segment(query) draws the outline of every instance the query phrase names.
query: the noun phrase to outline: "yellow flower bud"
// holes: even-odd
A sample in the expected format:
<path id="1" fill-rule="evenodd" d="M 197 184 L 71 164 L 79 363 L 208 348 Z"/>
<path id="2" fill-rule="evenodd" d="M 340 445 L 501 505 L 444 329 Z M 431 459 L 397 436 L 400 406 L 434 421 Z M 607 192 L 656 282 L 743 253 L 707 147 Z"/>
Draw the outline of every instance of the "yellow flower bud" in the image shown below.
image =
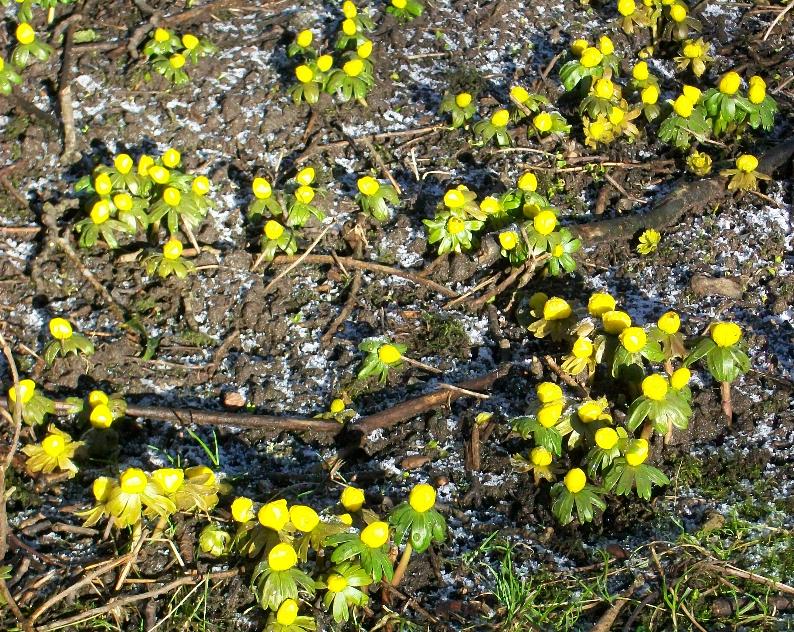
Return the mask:
<path id="1" fill-rule="evenodd" d="M 735 95 L 741 86 L 741 78 L 739 74 L 734 71 L 730 71 L 721 77 L 718 87 L 720 92 L 727 95 Z"/>
<path id="2" fill-rule="evenodd" d="M 577 39 L 572 42 L 571 47 L 571 53 L 577 57 L 581 57 L 582 53 L 588 48 L 589 44 L 588 40 L 582 39 Z"/>
<path id="3" fill-rule="evenodd" d="M 614 44 L 610 38 L 606 35 L 602 35 L 599 39 L 598 47 L 600 51 L 603 55 L 611 55 L 614 51 Z"/>
<path id="4" fill-rule="evenodd" d="M 182 196 L 180 191 L 173 187 L 167 187 L 163 193 L 163 200 L 167 205 L 172 207 L 176 207 L 180 204 Z"/>
<path id="5" fill-rule="evenodd" d="M 173 148 L 169 148 L 163 153 L 162 157 L 162 161 L 165 166 L 169 168 L 174 168 L 178 167 L 181 161 L 181 153 L 177 150 Z"/>
<path id="6" fill-rule="evenodd" d="M 90 213 L 90 217 L 93 222 L 98 225 L 103 223 L 109 219 L 111 210 L 109 204 L 104 200 L 95 201 Z"/>
<path id="7" fill-rule="evenodd" d="M 536 393 L 539 401 L 544 404 L 556 401 L 563 398 L 563 393 L 560 386 L 552 382 L 541 382 L 536 388 Z"/>
<path id="8" fill-rule="evenodd" d="M 541 112 L 534 116 L 532 123 L 534 127 L 539 131 L 543 133 L 550 131 L 553 125 L 553 121 L 551 115 L 546 112 Z"/>
<path id="9" fill-rule="evenodd" d="M 251 521 L 254 517 L 253 502 L 250 498 L 244 497 L 238 497 L 231 503 L 231 513 L 234 520 L 240 523 L 245 523 Z"/>
<path id="10" fill-rule="evenodd" d="M 545 236 L 551 234 L 556 228 L 558 221 L 555 213 L 549 210 L 544 210 L 534 217 L 533 224 L 535 231 L 540 234 Z"/>
<path id="11" fill-rule="evenodd" d="M 366 196 L 373 196 L 380 190 L 380 183 L 374 178 L 370 176 L 364 176 L 358 180 L 357 185 L 360 192 Z"/>
<path id="12" fill-rule="evenodd" d="M 295 198 L 300 202 L 304 204 L 309 204 L 313 201 L 315 194 L 314 190 L 311 186 L 301 185 L 295 192 Z"/>
<path id="13" fill-rule="evenodd" d="M 276 620 L 279 625 L 287 627 L 291 626 L 297 618 L 299 610 L 299 607 L 297 603 L 294 599 L 288 598 L 280 605 L 276 614 Z"/>
<path id="14" fill-rule="evenodd" d="M 120 174 L 124 175 L 128 174 L 131 170 L 133 165 L 133 159 L 127 154 L 123 153 L 118 155 L 114 158 L 114 167 Z"/>
<path id="15" fill-rule="evenodd" d="M 151 477 L 161 488 L 167 494 L 173 494 L 177 492 L 183 484 L 185 475 L 183 470 L 179 468 L 161 468 L 152 472 Z"/>
<path id="16" fill-rule="evenodd" d="M 611 80 L 605 78 L 601 78 L 596 81 L 594 87 L 594 91 L 597 97 L 604 99 L 611 99 L 614 93 L 614 85 Z"/>
<path id="17" fill-rule="evenodd" d="M 733 346 L 742 338 L 742 331 L 740 327 L 734 323 L 728 322 L 720 322 L 711 326 L 710 331 L 711 338 L 719 347 L 724 348 Z"/>
<path id="18" fill-rule="evenodd" d="M 364 71 L 364 66 L 362 60 L 358 59 L 353 59 L 343 64 L 343 70 L 345 74 L 351 77 L 357 77 Z"/>
<path id="19" fill-rule="evenodd" d="M 172 261 L 178 259 L 181 255 L 183 251 L 183 246 L 180 240 L 172 238 L 163 245 L 163 256 L 166 260 L 170 260 Z"/>
<path id="20" fill-rule="evenodd" d="M 510 90 L 510 97 L 517 102 L 521 104 L 525 103 L 529 98 L 530 94 L 523 86 L 517 85 L 513 85 Z"/>
<path id="21" fill-rule="evenodd" d="M 313 508 L 303 505 L 293 505 L 289 510 L 290 521 L 295 528 L 304 533 L 308 533 L 314 530 L 320 522 L 319 516 Z"/>
<path id="22" fill-rule="evenodd" d="M 310 46 L 313 40 L 313 34 L 311 30 L 306 29 L 298 33 L 296 38 L 296 42 L 299 47 L 306 48 Z"/>
<path id="23" fill-rule="evenodd" d="M 274 241 L 278 240 L 283 234 L 285 229 L 278 221 L 274 220 L 268 220 L 264 227 L 264 233 L 267 239 Z"/>
<path id="24" fill-rule="evenodd" d="M 677 333 L 680 328 L 680 316 L 674 311 L 668 311 L 659 318 L 657 322 L 657 327 L 666 334 L 671 335 Z"/>
<path id="25" fill-rule="evenodd" d="M 35 41 L 35 32 L 31 25 L 25 22 L 18 24 L 15 34 L 17 41 L 22 45 L 29 45 Z"/>
<path id="26" fill-rule="evenodd" d="M 66 450 L 66 443 L 63 437 L 57 434 L 49 434 L 41 443 L 43 451 L 49 456 L 53 458 L 57 458 L 64 454 Z"/>
<path id="27" fill-rule="evenodd" d="M 199 39 L 195 35 L 189 34 L 184 34 L 181 39 L 183 46 L 189 51 L 193 51 L 199 44 Z"/>
<path id="28" fill-rule="evenodd" d="M 680 23 L 684 21 L 687 17 L 687 10 L 685 6 L 680 4 L 676 4 L 670 7 L 670 16 L 673 21 Z"/>
<path id="29" fill-rule="evenodd" d="M 365 501 L 365 496 L 363 490 L 350 486 L 345 487 L 340 496 L 340 502 L 345 509 L 350 512 L 356 512 L 360 510 Z"/>
<path id="30" fill-rule="evenodd" d="M 94 188 L 98 195 L 105 196 L 111 192 L 112 188 L 112 184 L 109 176 L 105 173 L 101 173 L 95 178 L 94 183 Z"/>
<path id="31" fill-rule="evenodd" d="M 169 59 L 169 63 L 171 67 L 177 70 L 182 68 L 186 64 L 186 59 L 183 54 L 178 53 L 174 53 Z"/>
<path id="32" fill-rule="evenodd" d="M 145 154 L 140 157 L 137 170 L 139 176 L 145 176 L 149 175 L 149 169 L 154 165 L 154 161 L 152 157 Z"/>
<path id="33" fill-rule="evenodd" d="M 609 293 L 598 293 L 592 294 L 588 302 L 588 312 L 592 315 L 598 317 L 609 311 L 614 310 L 616 306 L 616 301 Z"/>
<path id="34" fill-rule="evenodd" d="M 683 367 L 674 371 L 670 378 L 671 387 L 675 390 L 680 390 L 688 385 L 691 378 L 691 370 L 685 367 Z"/>
<path id="35" fill-rule="evenodd" d="M 585 68 L 593 68 L 599 65 L 604 57 L 601 51 L 594 47 L 587 47 L 582 53 L 580 61 Z"/>
<path id="36" fill-rule="evenodd" d="M 57 340 L 67 340 L 73 336 L 73 329 L 69 321 L 63 318 L 57 317 L 51 319 L 49 322 L 49 329 L 52 336 Z"/>
<path id="37" fill-rule="evenodd" d="M 553 457 L 552 452 L 541 446 L 537 446 L 530 451 L 530 459 L 533 465 L 537 467 L 546 467 L 551 464 Z"/>
<path id="38" fill-rule="evenodd" d="M 613 428 L 607 427 L 603 427 L 596 431 L 595 436 L 595 441 L 598 446 L 599 447 L 604 450 L 611 450 L 617 443 L 619 438 L 617 433 Z"/>
<path id="39" fill-rule="evenodd" d="M 659 94 L 659 89 L 655 84 L 650 84 L 641 91 L 641 97 L 643 104 L 650 105 L 656 104 L 658 102 Z"/>
<path id="40" fill-rule="evenodd" d="M 376 549 L 381 547 L 389 540 L 389 528 L 387 523 L 381 521 L 377 521 L 370 524 L 362 530 L 360 538 L 363 543 L 370 548 Z"/>
<path id="41" fill-rule="evenodd" d="M 291 544 L 281 542 L 273 547 L 268 554 L 268 563 L 272 571 L 279 572 L 288 570 L 294 567 L 297 563 L 297 555 L 295 550 Z"/>
<path id="42" fill-rule="evenodd" d="M 627 464 L 630 466 L 635 467 L 642 464 L 647 459 L 648 455 L 649 445 L 647 440 L 641 438 L 639 439 L 633 440 L 628 448 L 625 456 Z"/>
<path id="43" fill-rule="evenodd" d="M 502 206 L 498 199 L 492 196 L 486 196 L 480 203 L 480 208 L 484 213 L 488 215 L 492 215 L 498 213 L 502 210 Z"/>
<path id="44" fill-rule="evenodd" d="M 692 41 L 687 41 L 682 47 L 682 52 L 683 56 L 689 59 L 696 59 L 703 55 L 704 51 L 702 46 L 696 42 Z"/>
<path id="45" fill-rule="evenodd" d="M 466 202 L 464 194 L 458 189 L 449 189 L 445 194 L 443 199 L 445 205 L 451 209 L 461 208 Z"/>
<path id="46" fill-rule="evenodd" d="M 471 103 L 472 99 L 472 95 L 467 92 L 463 92 L 456 95 L 455 100 L 456 105 L 460 108 L 465 108 Z"/>
<path id="47" fill-rule="evenodd" d="M 299 65 L 295 70 L 296 76 L 299 82 L 303 83 L 307 83 L 311 82 L 314 78 L 314 73 L 311 68 L 306 65 Z"/>
<path id="48" fill-rule="evenodd" d="M 510 116 L 508 110 L 504 109 L 498 109 L 491 117 L 491 123 L 496 127 L 504 127 L 508 124 Z"/>
<path id="49" fill-rule="evenodd" d="M 537 420 L 543 427 L 548 428 L 553 427 L 560 419 L 562 415 L 564 405 L 562 401 L 556 401 L 551 403 L 545 404 L 537 411 Z"/>
<path id="50" fill-rule="evenodd" d="M 271 502 L 261 507 L 258 513 L 258 519 L 261 525 L 276 531 L 281 531 L 286 525 L 289 520 L 289 514 L 286 499 L 280 499 Z"/>
<path id="51" fill-rule="evenodd" d="M 128 494 L 142 494 L 145 490 L 148 483 L 148 478 L 145 472 L 137 468 L 129 468 L 123 472 L 120 478 L 120 488 L 123 493 Z"/>
<path id="52" fill-rule="evenodd" d="M 393 344 L 384 344 L 379 347 L 377 352 L 379 360 L 383 363 L 389 365 L 399 362 L 403 358 L 401 353 Z"/>
<path id="53" fill-rule="evenodd" d="M 583 470 L 579 468 L 573 468 L 564 476 L 564 485 L 570 493 L 575 494 L 581 491 L 585 486 L 587 481 L 586 476 Z"/>
<path id="54" fill-rule="evenodd" d="M 746 154 L 739 156 L 736 160 L 736 167 L 742 172 L 746 173 L 750 173 L 754 172 L 757 168 L 759 164 L 758 159 L 754 155 L 750 154 Z"/>
<path id="55" fill-rule="evenodd" d="M 761 83 L 757 83 L 755 84 L 751 84 L 748 91 L 748 98 L 750 102 L 756 105 L 760 104 L 765 100 L 766 96 L 766 87 Z"/>
<path id="56" fill-rule="evenodd" d="M 610 310 L 602 313 L 602 323 L 606 332 L 614 335 L 619 334 L 626 328 L 631 326 L 631 318 L 627 313 L 619 310 Z"/>
<path id="57" fill-rule="evenodd" d="M 526 172 L 520 176 L 517 184 L 519 189 L 525 192 L 533 192 L 537 190 L 538 183 L 537 178 L 534 173 L 530 172 Z"/>
<path id="58" fill-rule="evenodd" d="M 314 182 L 316 175 L 315 169 L 310 166 L 302 169 L 296 174 L 295 179 L 300 185 L 309 186 Z"/>
<path id="59" fill-rule="evenodd" d="M 344 411 L 346 407 L 344 400 L 339 398 L 335 398 L 331 403 L 329 408 L 331 413 L 336 414 L 340 413 Z"/>
<path id="60" fill-rule="evenodd" d="M 115 485 L 114 481 L 108 477 L 101 476 L 95 479 L 92 485 L 92 492 L 96 501 L 101 503 L 105 503 Z"/>
<path id="61" fill-rule="evenodd" d="M 664 399 L 668 391 L 669 384 L 666 378 L 659 374 L 653 374 L 646 377 L 642 382 L 642 392 L 647 398 L 656 401 L 660 401 Z"/>
<path id="62" fill-rule="evenodd" d="M 606 408 L 606 402 L 603 398 L 599 400 L 585 400 L 578 408 L 576 413 L 583 423 L 589 423 L 598 420 L 604 412 Z"/>
<path id="63" fill-rule="evenodd" d="M 154 165 L 149 168 L 148 175 L 158 184 L 167 184 L 170 180 L 170 174 L 169 170 L 161 166 L 158 165 Z"/>
<path id="64" fill-rule="evenodd" d="M 701 90 L 696 87 L 689 85 L 684 85 L 682 88 L 682 94 L 689 99 L 692 104 L 694 105 L 698 103 L 700 99 L 701 95 Z"/>
<path id="65" fill-rule="evenodd" d="M 436 490 L 429 484 L 422 483 L 414 486 L 409 495 L 409 504 L 414 511 L 420 513 L 424 513 L 435 507 L 436 495 Z"/>
<path id="66" fill-rule="evenodd" d="M 326 54 L 319 57 L 316 62 L 318 69 L 322 72 L 327 72 L 333 65 L 333 58 L 330 54 Z"/>
<path id="67" fill-rule="evenodd" d="M 21 396 L 21 403 L 24 405 L 31 401 L 35 393 L 36 386 L 34 381 L 30 379 L 23 379 L 18 382 L 19 391 Z M 8 392 L 8 398 L 12 403 L 16 403 L 16 387 L 12 386 Z"/>
<path id="68" fill-rule="evenodd" d="M 89 417 L 89 421 L 94 428 L 106 429 L 112 425 L 113 419 L 113 414 L 109 407 L 105 404 L 97 404 L 92 410 Z"/>
<path id="69" fill-rule="evenodd" d="M 634 0 L 618 0 L 617 7 L 618 11 L 622 16 L 627 17 L 632 15 L 636 10 L 636 4 Z"/>
<path id="70" fill-rule="evenodd" d="M 632 71 L 632 75 L 634 79 L 640 81 L 644 81 L 648 79 L 650 75 L 647 62 L 641 61 L 634 66 Z"/>
<path id="71" fill-rule="evenodd" d="M 87 400 L 90 407 L 92 408 L 101 404 L 106 405 L 108 404 L 109 400 L 108 396 L 104 392 L 100 390 L 92 390 L 89 394 Z"/>
<path id="72" fill-rule="evenodd" d="M 348 36 L 354 36 L 357 31 L 356 23 L 351 19 L 345 19 L 342 23 L 342 29 L 344 34 Z"/>
<path id="73" fill-rule="evenodd" d="M 640 327 L 628 327 L 620 333 L 619 338 L 622 345 L 625 349 L 631 353 L 636 353 L 643 349 L 647 342 L 647 337 L 645 331 Z"/>
<path id="74" fill-rule="evenodd" d="M 120 193 L 113 196 L 113 203 L 116 208 L 120 211 L 125 212 L 129 211 L 133 205 L 133 199 L 129 194 L 125 193 Z"/>
<path id="75" fill-rule="evenodd" d="M 338 574 L 330 574 L 326 581 L 327 590 L 334 593 L 342 592 L 348 585 L 348 581 L 342 576 Z"/>
<path id="76" fill-rule="evenodd" d="M 337 516 L 337 517 L 342 524 L 349 526 L 351 526 L 353 521 L 352 516 L 348 513 L 344 513 Z"/>
<path id="77" fill-rule="evenodd" d="M 357 16 L 358 13 L 357 8 L 354 3 L 349 0 L 345 0 L 345 2 L 343 2 L 342 9 L 343 14 L 347 19 L 351 19 Z"/>
<path id="78" fill-rule="evenodd" d="M 358 46 L 356 50 L 358 57 L 362 59 L 367 59 L 371 56 L 373 48 L 373 43 L 371 40 L 367 39 Z"/>
<path id="79" fill-rule="evenodd" d="M 391 0 L 391 5 L 398 9 L 404 9 L 407 5 L 407 0 Z"/>
<path id="80" fill-rule="evenodd" d="M 593 343 L 587 338 L 577 338 L 572 347 L 572 354 L 577 358 L 582 359 L 589 358 L 592 356 L 594 349 Z"/>
<path id="81" fill-rule="evenodd" d="M 501 245 L 503 249 L 508 251 L 514 249 L 518 242 L 518 234 L 514 231 L 511 230 L 500 233 L 498 238 Z"/>
<path id="82" fill-rule="evenodd" d="M 171 35 L 169 31 L 163 28 L 157 28 L 154 33 L 154 38 L 156 42 L 161 43 L 165 43 L 170 39 Z"/>
<path id="83" fill-rule="evenodd" d="M 269 199 L 272 193 L 272 189 L 270 183 L 264 178 L 258 177 L 253 180 L 252 187 L 254 195 L 257 199 Z"/>
<path id="84" fill-rule="evenodd" d="M 552 297 L 544 304 L 543 311 L 543 318 L 548 321 L 557 320 L 562 320 L 567 318 L 572 314 L 572 310 L 568 302 L 561 298 L 557 297 Z"/>
<path id="85" fill-rule="evenodd" d="M 210 182 L 206 176 L 197 176 L 193 181 L 191 185 L 191 189 L 193 193 L 201 197 L 205 196 L 209 192 L 211 187 Z"/>
<path id="86" fill-rule="evenodd" d="M 676 114 L 684 118 L 688 118 L 692 113 L 694 107 L 693 104 L 689 98 L 682 94 L 683 95 L 678 96 L 673 103 L 673 108 Z"/>

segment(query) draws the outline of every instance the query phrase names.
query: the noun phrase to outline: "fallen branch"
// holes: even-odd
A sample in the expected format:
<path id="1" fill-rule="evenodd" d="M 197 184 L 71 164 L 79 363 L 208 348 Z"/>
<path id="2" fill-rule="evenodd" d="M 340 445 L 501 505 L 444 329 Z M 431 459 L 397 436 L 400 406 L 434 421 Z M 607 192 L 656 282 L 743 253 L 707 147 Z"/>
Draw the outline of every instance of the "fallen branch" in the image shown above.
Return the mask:
<path id="1" fill-rule="evenodd" d="M 512 365 L 508 364 L 492 372 L 480 377 L 464 381 L 454 385 L 457 389 L 450 389 L 445 385 L 440 385 L 437 390 L 432 392 L 400 403 L 383 411 L 365 417 L 356 423 L 352 424 L 351 428 L 364 434 L 362 441 L 365 441 L 366 435 L 377 429 L 390 427 L 398 423 L 412 418 L 434 408 L 450 403 L 462 397 L 468 396 L 467 391 L 480 391 L 488 389 L 499 379 L 507 375 Z"/>
<path id="2" fill-rule="evenodd" d="M 455 298 L 459 295 L 452 290 L 433 281 L 407 271 L 373 262 L 356 259 L 349 257 L 337 257 L 337 261 L 348 267 L 366 270 L 392 276 L 403 278 L 419 285 L 423 285 L 444 296 L 451 298 Z M 304 257 L 303 261 L 308 264 L 332 265 L 337 263 L 331 255 L 310 255 Z M 294 255 L 283 255 L 273 258 L 272 265 L 284 265 L 293 263 L 301 257 Z"/>
<path id="3" fill-rule="evenodd" d="M 636 233 L 649 228 L 660 229 L 673 224 L 688 210 L 721 200 L 732 194 L 727 188 L 727 178 L 720 176 L 687 182 L 682 178 L 675 183 L 675 189 L 650 211 L 639 215 L 629 215 L 570 227 L 572 232 L 587 243 L 616 241 L 632 238 Z M 770 175 L 788 161 L 794 153 L 794 137 L 767 151 L 760 159 L 758 171 Z"/>

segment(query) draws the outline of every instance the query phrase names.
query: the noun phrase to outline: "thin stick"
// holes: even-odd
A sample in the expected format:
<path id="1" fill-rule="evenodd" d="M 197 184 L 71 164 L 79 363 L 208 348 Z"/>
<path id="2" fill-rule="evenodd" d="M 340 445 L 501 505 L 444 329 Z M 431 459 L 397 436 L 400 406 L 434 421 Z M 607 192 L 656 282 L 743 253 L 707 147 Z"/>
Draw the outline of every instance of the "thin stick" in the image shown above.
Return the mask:
<path id="1" fill-rule="evenodd" d="M 771 34 L 774 29 L 777 25 L 794 6 L 794 0 L 791 0 L 782 12 L 779 13 L 770 25 L 764 35 L 761 41 L 766 41 Z"/>
<path id="2" fill-rule="evenodd" d="M 338 315 L 330 325 L 321 339 L 321 344 L 328 345 L 338 330 L 350 315 L 357 302 L 357 295 L 361 285 L 361 281 L 362 277 L 361 270 L 356 270 L 353 277 L 346 301 L 342 309 Z M 344 268 L 339 261 L 340 267 Z"/>
<path id="3" fill-rule="evenodd" d="M 188 237 L 188 238 L 196 252 L 196 254 L 201 254 L 201 249 L 196 239 L 192 230 L 187 222 L 183 220 L 182 227 Z"/>
<path id="4" fill-rule="evenodd" d="M 556 374 L 565 384 L 575 389 L 581 395 L 589 398 L 590 394 L 588 390 L 581 384 L 574 379 L 561 368 L 550 355 L 543 356 L 543 360 L 550 370 Z"/>
<path id="5" fill-rule="evenodd" d="M 424 370 L 435 374 L 440 375 L 444 374 L 443 370 L 437 368 L 422 362 L 411 358 L 406 356 L 402 356 L 402 359 L 407 363 L 413 366 L 415 366 Z"/>
<path id="6" fill-rule="evenodd" d="M 457 293 L 435 282 L 404 270 L 387 266 L 373 262 L 356 259 L 349 257 L 339 257 L 338 259 L 346 266 L 398 277 L 411 281 L 419 285 L 423 285 L 446 297 L 457 298 Z M 332 265 L 336 263 L 331 255 L 312 255 L 304 257 L 306 264 L 319 264 Z M 293 255 L 281 255 L 273 259 L 272 265 L 284 265 L 295 261 L 297 257 Z"/>
<path id="7" fill-rule="evenodd" d="M 370 140 L 368 139 L 364 139 L 360 142 L 366 146 L 381 171 L 390 182 L 394 188 L 398 195 L 402 195 L 402 190 L 398 183 Z"/>
<path id="8" fill-rule="evenodd" d="M 272 288 L 285 276 L 309 256 L 313 249 L 317 246 L 333 225 L 329 223 L 304 252 L 292 263 L 284 270 L 273 279 L 268 284 L 263 290 L 263 294 L 267 295 Z"/>
<path id="9" fill-rule="evenodd" d="M 65 164 L 72 161 L 75 157 L 76 135 L 74 121 L 74 115 L 72 103 L 71 80 L 71 69 L 73 53 L 74 33 L 82 16 L 76 14 L 69 17 L 71 21 L 66 30 L 63 48 L 62 61 L 59 76 L 59 85 L 58 96 L 61 118 L 63 138 L 63 148 L 60 161 Z"/>
<path id="10" fill-rule="evenodd" d="M 615 600 L 610 607 L 600 618 L 590 631 L 592 632 L 609 632 L 623 609 L 629 602 L 629 600 L 635 591 L 644 584 L 644 577 L 637 576 L 631 586 L 618 597 Z"/>
<path id="11" fill-rule="evenodd" d="M 495 282 L 499 278 L 499 273 L 498 273 L 491 276 L 464 293 L 457 298 L 447 303 L 444 307 L 444 309 L 450 309 L 463 301 L 480 290 Z"/>

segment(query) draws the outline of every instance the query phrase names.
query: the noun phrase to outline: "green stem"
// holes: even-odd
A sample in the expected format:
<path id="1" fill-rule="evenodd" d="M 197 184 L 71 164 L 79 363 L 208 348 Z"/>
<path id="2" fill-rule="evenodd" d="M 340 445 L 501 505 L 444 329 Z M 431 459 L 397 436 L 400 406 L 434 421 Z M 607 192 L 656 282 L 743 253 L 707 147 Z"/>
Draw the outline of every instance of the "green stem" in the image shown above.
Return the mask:
<path id="1" fill-rule="evenodd" d="M 412 544 L 407 543 L 394 574 L 391 584 L 392 586 L 397 587 L 400 583 L 407 569 L 412 552 Z"/>

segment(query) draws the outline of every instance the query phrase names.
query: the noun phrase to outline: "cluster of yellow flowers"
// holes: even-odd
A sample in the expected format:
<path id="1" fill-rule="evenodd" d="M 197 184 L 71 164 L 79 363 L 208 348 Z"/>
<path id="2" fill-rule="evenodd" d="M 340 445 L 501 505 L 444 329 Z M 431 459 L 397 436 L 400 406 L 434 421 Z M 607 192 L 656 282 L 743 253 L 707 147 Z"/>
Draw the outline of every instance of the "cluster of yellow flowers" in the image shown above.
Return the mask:
<path id="1" fill-rule="evenodd" d="M 150 40 L 145 44 L 143 52 L 157 72 L 176 85 L 181 85 L 189 82 L 190 78 L 184 67 L 189 62 L 195 64 L 203 57 L 217 51 L 216 47 L 206 39 L 202 39 L 190 33 L 179 36 L 165 28 L 159 27 L 154 30 Z"/>

